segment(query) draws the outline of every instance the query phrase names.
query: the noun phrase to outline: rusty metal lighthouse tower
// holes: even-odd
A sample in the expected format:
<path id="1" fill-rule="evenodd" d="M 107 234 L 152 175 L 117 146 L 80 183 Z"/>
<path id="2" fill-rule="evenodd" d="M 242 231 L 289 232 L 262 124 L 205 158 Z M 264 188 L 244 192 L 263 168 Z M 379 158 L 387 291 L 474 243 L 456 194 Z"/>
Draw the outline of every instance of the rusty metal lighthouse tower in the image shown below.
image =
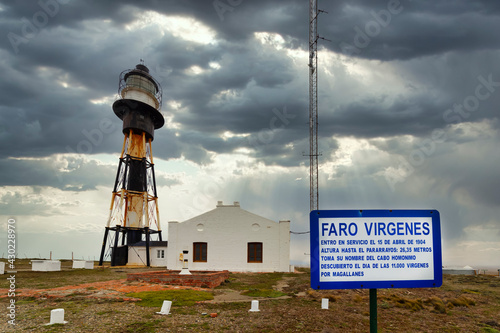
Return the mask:
<path id="1" fill-rule="evenodd" d="M 123 71 L 120 75 L 118 93 L 120 98 L 113 103 L 113 110 L 117 117 L 123 121 L 123 128 L 124 140 L 112 195 L 109 216 L 106 224 L 99 265 L 102 265 L 106 252 L 110 249 L 111 261 L 111 266 L 127 265 L 128 259 L 128 247 L 141 242 L 145 242 L 146 248 L 146 265 L 150 267 L 149 246 L 152 235 L 157 234 L 158 240 L 162 241 L 158 207 L 158 201 L 152 151 L 152 142 L 154 138 L 154 131 L 164 126 L 164 118 L 160 111 L 162 100 L 162 92 L 160 84 L 149 74 L 149 70 L 141 61 L 135 68 Z M 107 249 L 106 245 L 108 238 L 112 238 Z"/>

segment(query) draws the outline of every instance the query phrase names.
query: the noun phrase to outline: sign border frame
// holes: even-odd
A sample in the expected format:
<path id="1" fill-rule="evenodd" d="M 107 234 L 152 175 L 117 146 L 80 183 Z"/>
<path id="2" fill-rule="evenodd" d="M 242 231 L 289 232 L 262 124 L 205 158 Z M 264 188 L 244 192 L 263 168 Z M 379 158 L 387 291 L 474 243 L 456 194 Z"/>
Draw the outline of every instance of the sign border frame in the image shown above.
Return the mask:
<path id="1" fill-rule="evenodd" d="M 366 210 L 313 210 L 310 214 L 310 262 L 311 288 L 317 290 L 340 289 L 375 289 L 398 288 L 414 288 L 441 287 L 443 278 L 442 271 L 442 254 L 441 239 L 440 216 L 439 211 L 432 209 L 412 209 L 408 210 L 396 209 L 392 210 L 374 209 Z M 432 228 L 433 236 L 432 241 L 434 272 L 434 279 L 430 280 L 402 280 L 394 281 L 389 279 L 380 281 L 332 282 L 320 282 L 319 255 L 319 218 L 372 218 L 374 217 L 388 218 L 392 217 L 396 218 L 431 217 L 432 221 Z"/>

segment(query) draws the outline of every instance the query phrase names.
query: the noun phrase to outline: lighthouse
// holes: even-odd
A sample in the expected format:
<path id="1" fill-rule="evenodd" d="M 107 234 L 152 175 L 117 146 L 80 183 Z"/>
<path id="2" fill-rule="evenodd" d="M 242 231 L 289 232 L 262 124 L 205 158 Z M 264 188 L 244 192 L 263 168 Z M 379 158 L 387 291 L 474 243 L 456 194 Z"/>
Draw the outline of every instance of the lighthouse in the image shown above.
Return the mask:
<path id="1" fill-rule="evenodd" d="M 123 130 L 124 138 L 111 199 L 109 215 L 106 225 L 99 263 L 102 267 L 104 258 L 107 252 L 111 255 L 111 266 L 119 266 L 128 264 L 128 249 L 135 244 L 145 242 L 146 250 L 146 265 L 150 267 L 150 243 L 154 234 L 158 240 L 162 242 L 162 237 L 159 217 L 157 193 L 152 150 L 152 142 L 154 138 L 154 131 L 164 126 L 164 118 L 160 111 L 162 100 L 162 92 L 160 84 L 150 75 L 149 70 L 142 62 L 133 69 L 125 70 L 120 74 L 118 91 L 119 99 L 114 102 L 112 107 L 115 114 L 123 123 Z"/>

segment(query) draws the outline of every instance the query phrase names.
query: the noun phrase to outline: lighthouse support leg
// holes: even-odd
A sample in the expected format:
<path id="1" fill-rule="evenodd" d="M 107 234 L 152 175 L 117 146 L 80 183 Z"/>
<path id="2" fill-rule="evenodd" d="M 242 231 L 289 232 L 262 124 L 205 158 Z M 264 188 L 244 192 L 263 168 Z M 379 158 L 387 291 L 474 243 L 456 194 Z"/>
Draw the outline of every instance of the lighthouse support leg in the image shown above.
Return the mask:
<path id="1" fill-rule="evenodd" d="M 109 227 L 106 227 L 101 251 L 99 263 L 99 266 L 102 266 L 103 264 L 104 257 L 106 244 L 109 231 Z"/>
<path id="2" fill-rule="evenodd" d="M 111 261 L 111 266 L 115 266 L 116 264 L 117 251 L 119 235 L 120 233 L 120 226 L 117 225 L 116 227 L 115 238 L 112 252 Z"/>

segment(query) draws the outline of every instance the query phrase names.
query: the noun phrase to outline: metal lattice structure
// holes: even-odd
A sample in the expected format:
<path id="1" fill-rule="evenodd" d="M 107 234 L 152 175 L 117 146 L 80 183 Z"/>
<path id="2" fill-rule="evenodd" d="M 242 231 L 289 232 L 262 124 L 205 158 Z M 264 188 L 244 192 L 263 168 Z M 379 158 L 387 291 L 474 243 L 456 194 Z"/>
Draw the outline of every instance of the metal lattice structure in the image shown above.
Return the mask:
<path id="1" fill-rule="evenodd" d="M 317 90 L 318 86 L 317 67 L 318 63 L 317 48 L 318 40 L 319 38 L 317 28 L 318 9 L 317 0 L 310 0 L 309 13 L 309 123 L 310 145 L 309 151 L 310 165 L 310 211 L 319 209 L 319 199 L 318 180 L 319 176 L 318 163 L 318 158 L 319 154 L 318 149 L 318 94 Z"/>
<path id="2" fill-rule="evenodd" d="M 157 195 L 156 182 L 154 170 L 153 157 L 151 151 L 151 139 L 144 140 L 145 145 L 146 157 L 138 158 L 129 154 L 130 144 L 129 146 L 131 134 L 125 136 L 124 141 L 124 147 L 120 158 L 111 202 L 110 213 L 108 218 L 107 227 L 118 225 L 127 227 L 127 212 L 124 208 L 129 207 L 128 203 L 134 196 L 138 196 L 142 202 L 143 209 L 142 224 L 149 229 L 157 230 L 161 230 L 160 225 L 157 201 L 158 199 Z M 131 190 L 127 190 L 129 184 L 134 180 L 132 179 L 140 179 L 141 186 L 143 191 Z M 130 167 L 136 163 L 139 167 Z"/>

